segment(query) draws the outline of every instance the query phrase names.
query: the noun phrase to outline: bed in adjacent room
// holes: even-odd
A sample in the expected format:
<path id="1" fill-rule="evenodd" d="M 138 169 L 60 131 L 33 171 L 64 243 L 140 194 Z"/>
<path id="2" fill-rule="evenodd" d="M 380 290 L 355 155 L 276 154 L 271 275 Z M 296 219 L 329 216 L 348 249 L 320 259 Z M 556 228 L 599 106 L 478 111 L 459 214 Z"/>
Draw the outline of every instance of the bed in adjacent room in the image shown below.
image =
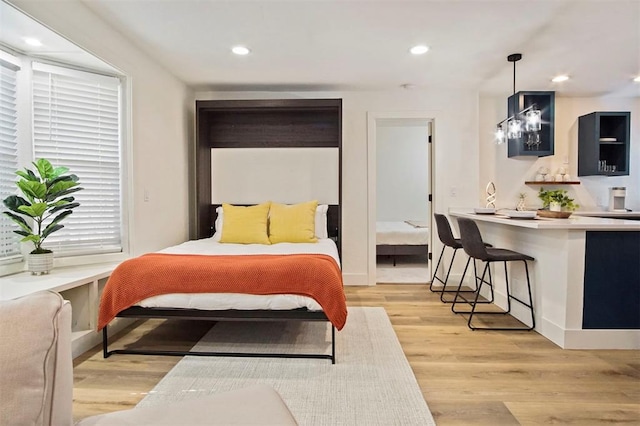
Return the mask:
<path id="1" fill-rule="evenodd" d="M 376 254 L 379 256 L 392 256 L 394 267 L 396 264 L 396 256 L 403 256 L 428 255 L 429 225 L 427 221 L 408 220 L 406 221 L 384 221 L 376 222 Z"/>

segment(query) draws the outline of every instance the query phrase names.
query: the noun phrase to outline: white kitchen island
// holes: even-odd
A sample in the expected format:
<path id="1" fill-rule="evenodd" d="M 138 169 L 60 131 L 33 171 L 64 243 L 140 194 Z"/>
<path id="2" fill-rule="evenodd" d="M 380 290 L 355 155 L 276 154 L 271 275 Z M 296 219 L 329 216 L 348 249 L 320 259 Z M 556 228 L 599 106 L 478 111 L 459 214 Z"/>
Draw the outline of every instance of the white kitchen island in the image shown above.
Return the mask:
<path id="1" fill-rule="evenodd" d="M 452 224 L 457 227 L 455 217 L 465 217 L 476 221 L 485 241 L 497 247 L 510 249 L 535 257 L 535 262 L 529 262 L 536 322 L 536 331 L 563 348 L 572 349 L 640 349 L 640 221 L 573 216 L 568 219 L 512 219 L 500 214 L 490 215 L 475 214 L 472 209 L 451 209 L 448 214 L 453 217 Z M 526 294 L 526 284 L 523 265 L 509 265 L 511 290 L 517 297 Z M 496 303 L 502 307 L 506 306 L 503 267 L 491 267 L 496 287 Z M 526 324 L 528 312 L 513 303 L 512 314 Z"/>

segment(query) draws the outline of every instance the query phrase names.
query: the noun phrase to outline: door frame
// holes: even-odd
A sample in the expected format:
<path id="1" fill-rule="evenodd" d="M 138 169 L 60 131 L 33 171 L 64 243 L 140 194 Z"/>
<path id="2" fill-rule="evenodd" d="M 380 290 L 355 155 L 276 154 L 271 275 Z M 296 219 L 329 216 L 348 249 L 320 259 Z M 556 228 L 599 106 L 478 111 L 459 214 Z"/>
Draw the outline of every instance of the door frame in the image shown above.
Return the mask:
<path id="1" fill-rule="evenodd" d="M 436 120 L 438 115 L 438 111 L 386 111 L 376 112 L 368 111 L 367 116 L 367 170 L 368 230 L 367 256 L 368 262 L 367 274 L 369 285 L 376 285 L 376 242 L 377 196 L 377 165 L 376 130 L 378 122 L 395 119 L 400 120 L 425 120 L 428 124 L 430 131 L 431 141 L 428 145 L 429 179 L 428 189 L 431 198 L 429 210 L 430 214 L 429 243 L 428 255 L 429 259 L 428 268 L 428 281 L 431 281 L 433 237 L 434 222 L 433 217 L 435 206 L 435 164 L 434 159 L 436 136 Z"/>

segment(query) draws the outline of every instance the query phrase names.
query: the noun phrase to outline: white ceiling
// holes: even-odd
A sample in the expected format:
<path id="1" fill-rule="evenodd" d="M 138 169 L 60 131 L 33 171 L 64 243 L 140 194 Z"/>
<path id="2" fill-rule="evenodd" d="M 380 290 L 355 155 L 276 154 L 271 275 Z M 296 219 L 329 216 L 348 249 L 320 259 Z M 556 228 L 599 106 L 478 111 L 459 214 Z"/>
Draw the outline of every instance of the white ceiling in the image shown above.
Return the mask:
<path id="1" fill-rule="evenodd" d="M 506 58 L 509 53 L 523 53 L 523 59 L 517 63 L 516 90 L 556 90 L 559 96 L 640 96 L 640 84 L 631 81 L 640 74 L 640 0 L 540 0 L 324 1 L 102 0 L 82 0 L 88 7 L 179 78 L 198 90 L 387 90 L 410 84 L 417 89 L 457 89 L 504 95 L 512 92 L 513 68 Z M 423 56 L 412 56 L 407 50 L 415 44 L 426 44 L 432 49 Z M 252 48 L 251 54 L 241 57 L 232 54 L 229 49 L 238 43 Z M 571 80 L 559 84 L 550 82 L 550 78 L 560 73 L 570 74 Z"/>
<path id="2" fill-rule="evenodd" d="M 13 7 L 0 0 L 0 44 L 8 47 L 18 53 L 23 53 L 35 58 L 41 58 L 53 61 L 74 64 L 80 67 L 112 74 L 118 71 L 94 56 L 79 48 L 68 40 L 35 21 Z M 24 40 L 25 37 L 35 38 L 43 42 L 42 46 L 36 47 L 27 45 Z"/>

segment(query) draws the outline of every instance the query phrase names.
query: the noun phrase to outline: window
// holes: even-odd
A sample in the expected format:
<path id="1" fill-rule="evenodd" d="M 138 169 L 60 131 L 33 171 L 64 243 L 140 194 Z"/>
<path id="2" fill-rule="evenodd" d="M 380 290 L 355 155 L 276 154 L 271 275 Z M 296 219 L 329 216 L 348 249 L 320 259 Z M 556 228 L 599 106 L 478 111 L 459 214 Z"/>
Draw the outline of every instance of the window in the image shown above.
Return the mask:
<path id="1" fill-rule="evenodd" d="M 64 166 L 79 177 L 80 185 L 84 190 L 73 194 L 81 206 L 63 221 L 64 228 L 48 237 L 44 246 L 58 254 L 86 254 L 116 252 L 122 251 L 122 223 L 120 178 L 121 174 L 120 121 L 120 79 L 37 63 L 33 63 L 33 134 L 34 158 L 47 158 L 56 166 Z"/>
<path id="2" fill-rule="evenodd" d="M 80 205 L 63 223 L 63 229 L 50 235 L 43 246 L 52 249 L 61 264 L 70 265 L 90 262 L 119 260 L 127 248 L 126 229 L 123 212 L 122 107 L 122 81 L 116 77 L 35 62 L 26 55 L 0 50 L 0 201 L 12 194 L 19 194 L 14 183 L 18 178 L 13 171 L 26 166 L 31 168 L 31 162 L 38 158 L 47 158 L 56 166 L 64 166 L 77 175 L 84 190 L 73 194 Z M 0 275 L 22 271 L 23 252 L 33 249 L 29 244 L 21 246 L 20 237 L 13 232 L 18 228 L 7 216 L 0 214 Z M 0 202 L 0 212 L 6 210 Z"/>
<path id="3" fill-rule="evenodd" d="M 17 109 L 17 73 L 19 67 L 0 58 L 0 194 L 13 194 L 15 190 L 15 183 L 16 177 L 13 172 L 18 168 Z M 4 263 L 18 260 L 20 256 L 19 236 L 13 232 L 16 228 L 15 224 L 5 215 L 0 215 L 0 263 Z"/>

